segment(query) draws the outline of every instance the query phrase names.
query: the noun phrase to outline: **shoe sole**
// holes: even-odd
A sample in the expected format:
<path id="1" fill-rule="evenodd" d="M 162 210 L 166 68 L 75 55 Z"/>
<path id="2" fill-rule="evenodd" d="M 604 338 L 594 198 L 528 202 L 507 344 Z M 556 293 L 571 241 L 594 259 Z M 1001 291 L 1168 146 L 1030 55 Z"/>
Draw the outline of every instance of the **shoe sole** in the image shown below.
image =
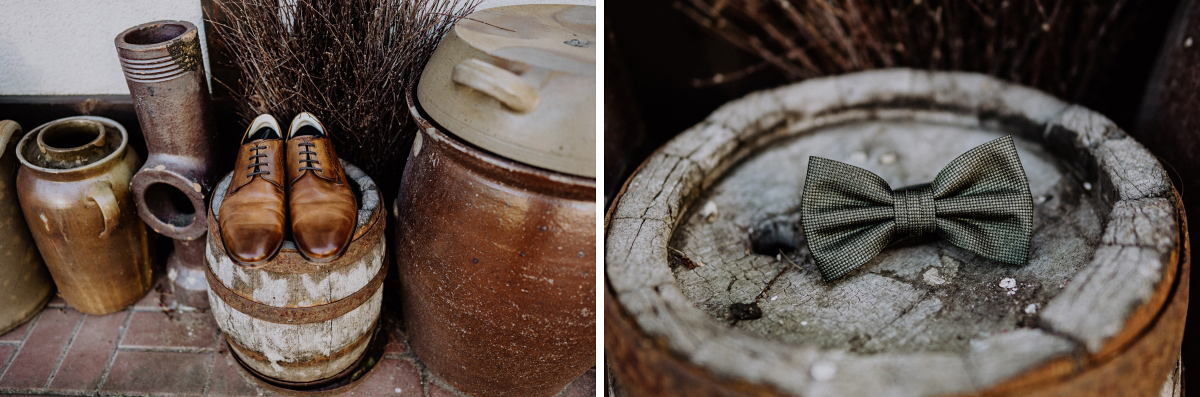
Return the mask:
<path id="1" fill-rule="evenodd" d="M 347 251 L 351 241 L 341 248 L 340 248 L 338 252 L 331 256 L 327 258 L 321 259 L 317 258 L 313 258 L 306 254 L 304 250 L 300 248 L 297 243 L 297 251 L 305 260 L 316 263 L 326 263 L 331 262 L 338 259 L 343 256 L 346 251 Z"/>

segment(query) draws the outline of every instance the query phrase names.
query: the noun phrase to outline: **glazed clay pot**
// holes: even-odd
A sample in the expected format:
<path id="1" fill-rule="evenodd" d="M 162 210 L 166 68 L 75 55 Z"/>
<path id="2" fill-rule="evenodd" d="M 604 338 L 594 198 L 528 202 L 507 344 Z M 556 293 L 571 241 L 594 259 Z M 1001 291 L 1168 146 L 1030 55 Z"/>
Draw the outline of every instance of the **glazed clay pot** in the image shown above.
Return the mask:
<path id="1" fill-rule="evenodd" d="M 398 216 L 395 248 L 406 327 L 414 350 L 426 366 L 457 389 L 473 395 L 553 396 L 595 363 L 595 180 L 542 170 L 484 152 L 456 139 L 430 124 L 416 109 L 410 94 L 409 105 L 421 129 L 410 152 L 394 213 Z"/>
<path id="2" fill-rule="evenodd" d="M 151 271 L 146 228 L 139 218 L 129 187 L 130 180 L 140 163 L 139 156 L 128 147 L 128 135 L 121 125 L 105 117 L 78 116 L 56 120 L 35 128 L 20 141 L 16 150 L 22 166 L 17 179 L 18 196 L 38 247 L 63 298 L 81 312 L 100 315 L 118 311 L 134 303 L 146 293 L 151 285 Z"/>
<path id="3" fill-rule="evenodd" d="M 204 217 L 207 211 L 205 198 L 216 181 L 212 147 L 214 137 L 208 88 L 204 72 L 199 32 L 196 26 L 186 21 L 156 21 L 135 26 L 123 31 L 114 40 L 119 58 L 146 143 L 148 154 L 144 167 L 135 174 L 130 186 L 135 198 L 141 219 L 153 230 L 174 240 L 174 248 L 167 261 L 167 274 L 171 291 L 176 301 L 183 305 L 200 309 L 209 308 L 204 273 L 204 243 L 207 227 Z"/>
<path id="4" fill-rule="evenodd" d="M 15 154 L 16 141 L 23 136 L 23 131 L 17 123 L 10 120 L 0 121 L 0 292 L 0 334 L 4 334 L 27 321 L 37 314 L 49 299 L 54 289 L 53 284 L 30 233 L 18 202 L 14 183 L 19 164 Z"/>

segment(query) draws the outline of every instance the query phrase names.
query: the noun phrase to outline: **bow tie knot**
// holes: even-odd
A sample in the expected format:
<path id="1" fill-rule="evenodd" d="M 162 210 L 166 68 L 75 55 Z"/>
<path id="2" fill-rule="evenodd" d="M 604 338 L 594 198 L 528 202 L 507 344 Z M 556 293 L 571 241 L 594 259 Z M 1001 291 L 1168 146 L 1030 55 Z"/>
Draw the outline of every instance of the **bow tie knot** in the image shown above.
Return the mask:
<path id="1" fill-rule="evenodd" d="M 928 184 L 922 184 L 896 190 L 893 195 L 895 216 L 895 227 L 898 236 L 916 237 L 927 234 L 932 234 L 937 231 L 935 207 L 933 200 L 933 190 Z"/>
<path id="2" fill-rule="evenodd" d="M 1011 137 L 1006 136 L 977 147 L 953 160 L 930 183 L 893 190 L 881 177 L 863 169 L 820 157 L 810 157 L 802 200 L 802 222 L 809 248 L 824 278 L 828 281 L 836 280 L 865 263 L 894 241 L 907 237 L 935 234 L 955 245 L 990 259 L 1019 265 L 1027 261 L 1032 229 L 1033 204 L 1027 180 Z"/>

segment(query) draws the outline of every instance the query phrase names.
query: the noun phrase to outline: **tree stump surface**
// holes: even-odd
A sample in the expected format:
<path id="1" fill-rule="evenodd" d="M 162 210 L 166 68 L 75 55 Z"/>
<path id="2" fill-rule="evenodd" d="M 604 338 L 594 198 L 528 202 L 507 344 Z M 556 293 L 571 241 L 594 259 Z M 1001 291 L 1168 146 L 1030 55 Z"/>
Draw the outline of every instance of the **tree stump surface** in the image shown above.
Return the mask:
<path id="1" fill-rule="evenodd" d="M 1055 382 L 1068 384 L 1082 374 L 1131 351 L 1136 342 L 1154 340 L 1176 354 L 1147 364 L 1145 387 L 1157 392 L 1174 366 L 1181 335 L 1166 325 L 1182 327 L 1182 315 L 1168 318 L 1167 302 L 1186 302 L 1186 288 L 1177 292 L 1177 273 L 1187 263 L 1177 194 L 1156 158 L 1101 115 L 1030 89 L 976 74 L 926 72 L 897 69 L 818 79 L 753 94 L 727 105 L 659 150 L 634 174 L 608 215 L 605 274 L 621 318 L 674 359 L 715 379 L 785 395 L 941 395 L 1002 391 Z M 823 281 L 807 248 L 800 223 L 800 199 L 809 156 L 821 156 L 865 168 L 883 177 L 893 189 L 931 181 L 946 164 L 969 149 L 1004 135 L 1014 135 L 1036 205 L 1029 263 L 1012 266 L 983 258 L 942 240 L 930 239 L 889 248 L 851 274 L 830 284 Z M 1145 331 L 1166 321 L 1155 339 Z"/>

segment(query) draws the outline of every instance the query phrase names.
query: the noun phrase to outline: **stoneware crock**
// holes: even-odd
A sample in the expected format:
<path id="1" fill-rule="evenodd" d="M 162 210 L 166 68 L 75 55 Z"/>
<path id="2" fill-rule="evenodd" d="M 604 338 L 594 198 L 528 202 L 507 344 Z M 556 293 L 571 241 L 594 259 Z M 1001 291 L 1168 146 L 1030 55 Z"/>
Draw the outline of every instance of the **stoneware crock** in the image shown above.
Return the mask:
<path id="1" fill-rule="evenodd" d="M 146 228 L 139 218 L 129 187 L 131 177 L 141 163 L 139 156 L 128 147 L 128 135 L 123 126 L 110 119 L 91 116 L 77 116 L 55 120 L 33 129 L 18 144 L 16 150 L 22 166 L 17 178 L 18 196 L 38 247 L 63 298 L 81 312 L 100 315 L 118 311 L 138 301 L 151 287 L 151 271 Z"/>
<path id="2" fill-rule="evenodd" d="M 16 194 L 15 180 L 19 164 L 15 154 L 16 143 L 25 133 L 15 121 L 5 120 L 0 122 L 0 334 L 4 334 L 27 321 L 37 314 L 50 297 L 54 289 L 52 281 L 29 231 Z"/>
<path id="3" fill-rule="evenodd" d="M 409 108 L 421 129 L 410 151 L 394 212 L 397 216 L 395 253 L 400 279 L 399 291 L 407 330 L 415 353 L 432 372 L 458 390 L 473 395 L 553 396 L 595 364 L 595 159 L 594 7 L 540 5 L 504 7 L 475 12 L 456 26 L 434 54 L 415 91 L 409 91 Z"/>

